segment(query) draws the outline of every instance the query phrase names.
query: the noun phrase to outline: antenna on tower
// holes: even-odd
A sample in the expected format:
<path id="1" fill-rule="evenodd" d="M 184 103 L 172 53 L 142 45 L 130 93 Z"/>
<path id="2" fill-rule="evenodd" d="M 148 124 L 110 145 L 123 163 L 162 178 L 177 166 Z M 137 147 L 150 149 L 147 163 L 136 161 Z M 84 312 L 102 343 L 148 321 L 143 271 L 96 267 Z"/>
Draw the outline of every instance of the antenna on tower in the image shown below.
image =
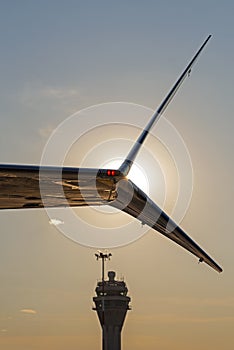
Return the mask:
<path id="1" fill-rule="evenodd" d="M 110 260 L 110 259 L 112 255 L 111 253 L 104 253 L 100 251 L 97 252 L 99 253 L 95 253 L 96 259 L 97 260 L 101 259 L 102 261 L 102 282 L 104 286 L 104 278 L 105 274 L 104 267 L 105 269 L 104 263 L 106 260 Z"/>

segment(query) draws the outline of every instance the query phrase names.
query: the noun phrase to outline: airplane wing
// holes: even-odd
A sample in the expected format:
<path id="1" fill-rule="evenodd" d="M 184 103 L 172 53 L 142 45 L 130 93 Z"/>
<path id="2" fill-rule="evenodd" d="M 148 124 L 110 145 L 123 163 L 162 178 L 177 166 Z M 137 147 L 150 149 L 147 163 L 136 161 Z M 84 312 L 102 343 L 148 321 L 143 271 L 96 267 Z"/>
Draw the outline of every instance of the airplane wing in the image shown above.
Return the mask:
<path id="1" fill-rule="evenodd" d="M 159 232 L 184 248 L 199 258 L 199 262 L 204 262 L 206 263 L 218 272 L 222 272 L 222 268 L 200 247 L 163 211 L 140 189 L 131 181 L 127 179 L 122 179 L 117 185 L 117 198 L 113 201 L 109 203 L 109 205 L 119 209 L 139 220 L 142 224 L 146 224 L 153 229 Z"/>
<path id="2" fill-rule="evenodd" d="M 50 207 L 63 207 L 70 206 L 72 207 L 102 205 L 108 204 L 132 216 L 175 242 L 199 258 L 200 263 L 203 261 L 219 272 L 223 271 L 206 252 L 205 252 L 178 226 L 141 190 L 118 170 L 106 169 L 96 169 L 64 167 L 43 167 L 28 165 L 11 165 L 0 165 L 0 209 L 22 209 Z"/>
<path id="3" fill-rule="evenodd" d="M 138 153 L 152 128 L 162 115 L 165 110 L 174 97 L 176 93 L 184 81 L 185 81 L 186 77 L 190 76 L 191 71 L 199 56 L 210 39 L 212 35 L 209 35 L 194 56 L 185 69 L 179 77 L 166 96 L 162 102 L 152 116 L 145 128 L 139 136 L 137 140 L 128 154 L 126 158 L 122 164 L 119 169 L 125 176 L 128 174 L 135 159 Z"/>
<path id="4" fill-rule="evenodd" d="M 142 191 L 128 179 L 126 177 L 139 151 L 153 126 L 162 114 L 174 96 L 185 79 L 190 73 L 192 67 L 211 36 L 209 35 L 167 95 L 159 107 L 155 112 L 147 125 L 140 135 L 130 151 L 127 157 L 118 170 L 106 169 L 89 169 L 65 167 L 43 167 L 27 165 L 0 165 L 0 209 L 19 209 L 49 207 L 56 207 L 94 205 L 108 204 L 117 208 L 136 218 L 177 243 L 199 258 L 200 263 L 203 261 L 220 273 L 222 270 L 220 267 L 179 227 Z"/>
<path id="5" fill-rule="evenodd" d="M 22 209 L 31 208 L 76 206 L 99 205 L 103 205 L 116 198 L 115 184 L 122 176 L 118 170 L 106 169 L 73 168 L 71 167 L 42 167 L 30 165 L 20 165 L 2 164 L 0 167 L 0 209 Z"/>

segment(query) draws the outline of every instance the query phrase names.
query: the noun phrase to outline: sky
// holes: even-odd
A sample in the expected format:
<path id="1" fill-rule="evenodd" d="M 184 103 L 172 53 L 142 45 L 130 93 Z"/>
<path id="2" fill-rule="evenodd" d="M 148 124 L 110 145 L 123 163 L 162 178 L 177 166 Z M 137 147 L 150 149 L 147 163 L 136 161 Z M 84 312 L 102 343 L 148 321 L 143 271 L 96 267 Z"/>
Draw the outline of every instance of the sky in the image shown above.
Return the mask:
<path id="1" fill-rule="evenodd" d="M 39 164 L 47 141 L 53 131 L 73 114 L 84 109 L 81 122 L 72 130 L 77 139 L 71 146 L 66 160 L 68 164 L 98 166 L 111 157 L 109 150 L 115 149 L 114 157 L 118 157 L 118 151 L 125 152 L 112 138 L 124 140 L 128 149 L 147 113 L 156 108 L 192 56 L 208 35 L 212 33 L 212 38 L 187 80 L 163 116 L 183 138 L 192 164 L 187 175 L 192 174 L 192 195 L 179 225 L 223 267 L 224 272 L 219 274 L 203 264 L 198 265 L 193 256 L 152 230 L 141 231 L 140 222 L 132 223 L 131 229 L 142 236 L 134 242 L 110 249 L 114 257 L 107 264 L 107 269 L 115 270 L 119 278 L 124 278 L 128 286 L 132 309 L 128 314 L 122 334 L 123 349 L 133 350 L 148 349 L 173 350 L 197 349 L 230 350 L 234 342 L 234 287 L 233 270 L 234 260 L 233 187 L 234 109 L 233 92 L 234 29 L 233 18 L 234 5 L 232 1 L 129 1 L 53 1 L 1 0 L 0 5 L 0 43 L 1 49 L 0 72 L 0 163 Z M 0 347 L 6 350 L 30 350 L 101 349 L 101 330 L 93 308 L 92 299 L 97 281 L 101 277 L 100 264 L 93 258 L 97 249 L 76 243 L 66 237 L 50 223 L 46 210 L 1 211 L 0 250 Z M 157 125 L 152 134 L 138 158 L 149 178 L 150 196 L 157 202 L 165 201 L 165 208 L 170 211 L 178 189 L 182 191 L 188 184 L 187 177 L 179 185 L 174 167 L 167 164 L 165 147 L 157 140 Z M 85 223 L 87 231 L 92 227 L 94 235 L 102 220 L 90 210 L 85 217 L 95 222 Z M 124 110 L 121 123 L 116 120 L 119 106 Z M 109 112 L 111 124 L 101 126 Z M 88 131 L 78 140 L 85 127 Z M 81 226 L 77 225 L 77 232 L 82 231 Z M 178 169 L 183 173 L 183 163 Z M 177 148 L 171 144 L 171 152 Z M 148 156 L 148 165 L 143 164 Z M 59 146 L 55 158 L 59 156 Z M 184 168 L 189 165 L 184 160 Z"/>

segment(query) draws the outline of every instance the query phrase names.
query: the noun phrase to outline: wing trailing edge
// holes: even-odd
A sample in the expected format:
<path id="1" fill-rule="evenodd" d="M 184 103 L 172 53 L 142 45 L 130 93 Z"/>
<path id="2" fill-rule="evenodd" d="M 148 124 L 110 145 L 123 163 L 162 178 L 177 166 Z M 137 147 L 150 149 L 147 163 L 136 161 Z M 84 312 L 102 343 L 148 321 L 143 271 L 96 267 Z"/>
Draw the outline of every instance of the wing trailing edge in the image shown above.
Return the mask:
<path id="1" fill-rule="evenodd" d="M 199 262 L 204 262 L 214 269 L 218 272 L 222 272 L 222 268 L 195 242 L 162 210 L 141 190 L 132 182 L 128 179 L 124 179 L 117 184 L 117 199 L 109 203 L 109 205 L 119 209 L 137 219 L 143 224 L 146 224 L 153 229 L 157 231 L 176 243 L 181 246 L 194 255 L 199 258 Z"/>

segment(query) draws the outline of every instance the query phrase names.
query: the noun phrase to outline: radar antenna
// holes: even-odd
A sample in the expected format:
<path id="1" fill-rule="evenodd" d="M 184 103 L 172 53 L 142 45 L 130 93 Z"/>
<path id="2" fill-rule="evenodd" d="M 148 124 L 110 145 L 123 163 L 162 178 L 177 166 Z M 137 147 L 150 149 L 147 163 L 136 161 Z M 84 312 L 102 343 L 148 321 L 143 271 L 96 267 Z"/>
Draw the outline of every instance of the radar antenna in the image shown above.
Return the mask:
<path id="1" fill-rule="evenodd" d="M 104 287 L 104 280 L 105 272 L 105 268 L 104 264 L 106 260 L 110 260 L 110 259 L 112 255 L 111 253 L 104 253 L 100 251 L 97 253 L 95 253 L 96 259 L 97 260 L 101 259 L 102 261 L 102 282 Z"/>

